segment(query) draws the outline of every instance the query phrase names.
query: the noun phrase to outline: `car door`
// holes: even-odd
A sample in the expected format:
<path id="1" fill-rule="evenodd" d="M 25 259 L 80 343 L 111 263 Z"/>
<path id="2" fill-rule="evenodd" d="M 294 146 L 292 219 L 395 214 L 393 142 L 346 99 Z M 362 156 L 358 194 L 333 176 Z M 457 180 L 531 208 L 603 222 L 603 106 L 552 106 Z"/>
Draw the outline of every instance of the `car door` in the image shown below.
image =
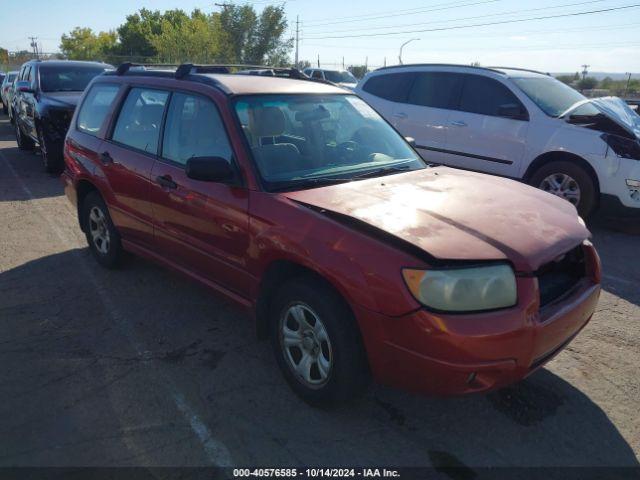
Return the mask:
<path id="1" fill-rule="evenodd" d="M 141 86 L 135 86 L 126 92 L 119 114 L 112 128 L 112 134 L 100 147 L 103 151 L 99 153 L 103 172 L 109 185 L 112 196 L 109 206 L 113 221 L 125 240 L 131 241 L 143 246 L 153 245 L 153 225 L 151 205 L 149 199 L 152 167 L 157 157 L 162 121 L 169 97 L 169 91 Z"/>
<path id="2" fill-rule="evenodd" d="M 358 94 L 389 122 L 395 126 L 403 135 L 407 135 L 401 129 L 397 118 L 393 115 L 396 107 L 400 104 L 406 104 L 406 100 L 416 75 L 412 72 L 398 72 L 394 73 L 386 73 L 374 75 L 365 80 Z"/>
<path id="3" fill-rule="evenodd" d="M 517 176 L 525 152 L 527 133 L 529 125 L 527 110 L 513 92 L 504 84 L 495 79 L 486 76 L 465 74 L 458 108 L 449 117 L 449 131 L 447 136 L 446 153 L 443 163 L 452 166 L 511 177 Z"/>
<path id="4" fill-rule="evenodd" d="M 248 190 L 240 185 L 239 179 L 225 183 L 201 181 L 188 178 L 185 168 L 189 158 L 203 158 L 220 157 L 228 161 L 236 172 L 234 154 L 217 105 L 212 99 L 195 93 L 175 92 L 172 96 L 165 123 L 161 155 L 153 167 L 152 175 L 153 183 L 150 194 L 153 209 L 154 227 L 157 248 L 167 260 L 228 292 L 244 297 L 248 296 L 249 280 L 246 273 L 246 263 L 248 244 Z"/>
<path id="5" fill-rule="evenodd" d="M 461 74 L 442 72 L 417 72 L 405 102 L 395 104 L 393 114 L 393 122 L 397 129 L 405 136 L 415 138 L 415 147 L 425 160 L 434 163 L 443 163 L 446 159 L 446 151 L 447 135 L 450 127 L 449 122 L 451 110 L 459 96 L 462 85 L 462 78 Z"/>
<path id="6" fill-rule="evenodd" d="M 34 139 L 37 139 L 37 135 L 35 122 L 38 82 L 36 81 L 37 71 L 36 66 L 31 66 L 26 73 L 26 77 L 25 79 L 29 84 L 32 92 L 24 92 L 22 98 L 24 111 L 23 122 L 24 132 Z"/>

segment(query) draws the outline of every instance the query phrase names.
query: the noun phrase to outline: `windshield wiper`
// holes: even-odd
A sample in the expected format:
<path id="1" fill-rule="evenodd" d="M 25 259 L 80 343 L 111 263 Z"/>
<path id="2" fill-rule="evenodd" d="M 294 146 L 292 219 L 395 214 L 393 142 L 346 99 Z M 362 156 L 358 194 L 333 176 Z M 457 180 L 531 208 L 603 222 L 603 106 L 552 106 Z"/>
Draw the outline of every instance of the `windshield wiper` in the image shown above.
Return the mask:
<path id="1" fill-rule="evenodd" d="M 284 191 L 292 189 L 296 190 L 301 189 L 323 185 L 342 183 L 348 182 L 352 180 L 351 178 L 326 178 L 318 177 L 316 178 L 312 178 L 296 180 L 289 182 L 284 185 L 271 189 L 272 192 Z"/>
<path id="2" fill-rule="evenodd" d="M 400 172 L 409 170 L 411 166 L 407 165 L 397 166 L 391 166 L 383 167 L 370 171 L 358 174 L 352 177 L 352 180 L 359 179 L 369 178 L 387 175 Z"/>

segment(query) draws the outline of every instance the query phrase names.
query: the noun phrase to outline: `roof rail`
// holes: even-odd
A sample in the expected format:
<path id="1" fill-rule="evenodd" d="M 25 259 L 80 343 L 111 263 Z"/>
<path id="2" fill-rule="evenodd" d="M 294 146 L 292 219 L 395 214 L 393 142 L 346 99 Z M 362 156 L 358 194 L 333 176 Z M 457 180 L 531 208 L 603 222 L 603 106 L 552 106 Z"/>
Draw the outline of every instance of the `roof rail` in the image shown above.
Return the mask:
<path id="1" fill-rule="evenodd" d="M 496 69 L 496 67 L 485 67 L 470 65 L 458 64 L 436 63 L 418 63 L 414 64 L 407 64 L 395 65 L 383 67 L 376 69 L 376 71 L 381 70 L 386 70 L 407 67 L 460 67 L 474 69 L 487 70 L 502 74 L 503 73 Z"/>
<path id="2" fill-rule="evenodd" d="M 120 76 L 125 74 L 133 67 L 150 67 L 154 68 L 173 67 L 173 68 L 177 67 L 177 64 L 146 64 L 140 63 L 124 62 L 118 66 L 116 70 L 116 74 Z"/>
<path id="3" fill-rule="evenodd" d="M 488 68 L 493 69 L 501 69 L 519 71 L 534 73 L 540 74 L 548 76 L 552 75 L 548 72 L 543 72 L 535 70 L 522 68 L 512 67 L 496 66 L 488 67 Z"/>

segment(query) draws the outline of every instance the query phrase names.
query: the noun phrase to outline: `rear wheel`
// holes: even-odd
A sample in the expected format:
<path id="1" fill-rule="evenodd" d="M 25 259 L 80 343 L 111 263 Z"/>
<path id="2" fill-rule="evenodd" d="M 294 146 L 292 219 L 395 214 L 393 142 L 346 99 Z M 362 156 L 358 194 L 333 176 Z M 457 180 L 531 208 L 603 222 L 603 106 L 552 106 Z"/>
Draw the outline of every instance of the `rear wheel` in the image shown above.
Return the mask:
<path id="1" fill-rule="evenodd" d="M 120 264 L 124 255 L 119 234 L 115 228 L 109 214 L 108 209 L 104 201 L 97 192 L 90 192 L 85 198 L 82 204 L 81 213 L 81 219 L 84 229 L 89 247 L 95 259 L 103 266 L 109 268 L 114 268 Z"/>
<path id="2" fill-rule="evenodd" d="M 63 159 L 61 144 L 51 141 L 42 126 L 38 126 L 37 129 L 40 148 L 43 164 L 46 172 L 51 173 L 60 173 L 63 167 Z"/>
<path id="3" fill-rule="evenodd" d="M 530 181 L 531 185 L 553 194 L 568 201 L 574 205 L 581 216 L 586 218 L 594 209 L 596 205 L 597 190 L 594 181 L 586 170 L 580 166 L 568 161 L 554 161 L 544 165 L 533 174 Z"/>
<path id="4" fill-rule="evenodd" d="M 33 150 L 35 147 L 35 142 L 28 136 L 24 135 L 19 125 L 17 118 L 14 123 L 16 139 L 17 144 L 20 150 Z"/>
<path id="5" fill-rule="evenodd" d="M 316 406 L 328 406 L 348 401 L 362 393 L 368 384 L 369 378 L 366 356 L 355 320 L 351 312 L 339 296 L 332 290 L 312 277 L 300 277 L 286 283 L 280 290 L 274 300 L 271 313 L 271 341 L 278 363 L 291 388 L 306 402 Z"/>

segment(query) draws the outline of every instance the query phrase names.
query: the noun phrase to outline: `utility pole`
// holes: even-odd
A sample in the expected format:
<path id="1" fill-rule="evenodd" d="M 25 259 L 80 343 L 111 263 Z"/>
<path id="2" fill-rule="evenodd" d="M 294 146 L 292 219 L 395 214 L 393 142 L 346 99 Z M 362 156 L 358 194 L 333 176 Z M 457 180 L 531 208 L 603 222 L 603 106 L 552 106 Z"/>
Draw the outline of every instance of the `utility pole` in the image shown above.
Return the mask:
<path id="1" fill-rule="evenodd" d="M 317 67 L 320 68 L 320 58 L 318 53 L 317 58 Z"/>
<path id="2" fill-rule="evenodd" d="M 384 67 L 388 66 L 387 65 L 386 61 L 386 57 L 384 57 Z"/>
<path id="3" fill-rule="evenodd" d="M 629 73 L 626 73 L 626 74 L 628 77 L 625 89 L 624 97 L 626 98 L 627 97 L 630 84 L 631 76 L 633 74 Z"/>
<path id="4" fill-rule="evenodd" d="M 588 67 L 589 69 L 590 65 L 583 64 L 585 65 L 581 65 L 583 68 L 582 74 L 583 80 L 585 79 L 588 74 Z"/>
<path id="5" fill-rule="evenodd" d="M 344 70 L 345 67 L 344 56 L 342 58 L 342 69 Z"/>
<path id="6" fill-rule="evenodd" d="M 296 16 L 296 21 L 295 42 L 295 68 L 298 68 L 299 62 L 299 16 Z"/>
<path id="7" fill-rule="evenodd" d="M 30 46 L 33 48 L 33 52 L 36 59 L 40 58 L 39 57 L 38 52 L 38 48 L 37 41 L 38 37 L 28 37 L 31 41 L 31 42 Z"/>

